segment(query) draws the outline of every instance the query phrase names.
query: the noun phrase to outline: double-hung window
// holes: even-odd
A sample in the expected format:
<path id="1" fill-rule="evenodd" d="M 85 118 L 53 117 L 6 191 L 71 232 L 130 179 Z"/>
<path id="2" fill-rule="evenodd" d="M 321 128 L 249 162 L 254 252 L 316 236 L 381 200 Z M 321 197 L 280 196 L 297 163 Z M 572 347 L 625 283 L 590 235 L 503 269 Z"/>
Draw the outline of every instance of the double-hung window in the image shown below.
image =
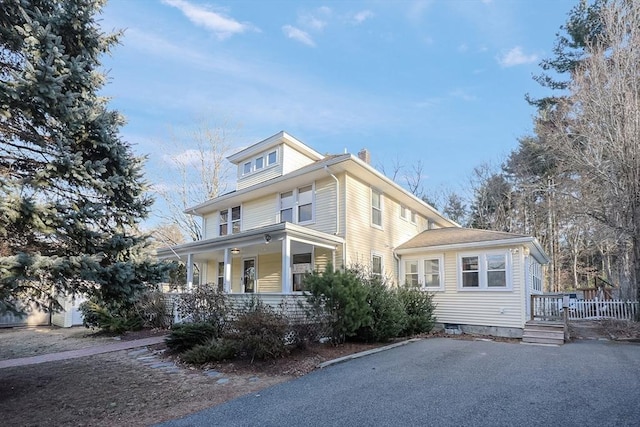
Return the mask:
<path id="1" fill-rule="evenodd" d="M 280 206 L 280 222 L 305 223 L 312 222 L 314 217 L 314 184 L 302 187 L 301 187 L 291 191 L 280 193 L 280 198 L 279 202 Z"/>
<path id="2" fill-rule="evenodd" d="M 312 221 L 313 213 L 313 186 L 309 185 L 298 189 L 298 222 L 300 223 Z"/>
<path id="3" fill-rule="evenodd" d="M 405 284 L 418 287 L 432 291 L 444 290 L 444 273 L 443 275 L 444 259 L 442 254 L 421 257 L 417 259 L 404 260 L 404 278 Z"/>
<path id="4" fill-rule="evenodd" d="M 382 194 L 379 190 L 371 189 L 371 221 L 372 225 L 378 227 L 382 227 Z"/>
<path id="5" fill-rule="evenodd" d="M 235 234 L 241 232 L 241 206 L 238 206 L 228 209 L 221 210 L 219 214 L 219 236 L 224 236 L 230 234 Z"/>
<path id="6" fill-rule="evenodd" d="M 371 271 L 372 275 L 378 277 L 382 278 L 383 266 L 382 268 L 383 264 L 382 256 L 378 254 L 372 254 L 371 261 Z"/>
<path id="7" fill-rule="evenodd" d="M 219 222 L 219 234 L 220 236 L 224 236 L 228 234 L 228 223 L 229 213 L 227 209 L 220 211 Z"/>
<path id="8" fill-rule="evenodd" d="M 405 263 L 405 284 L 412 286 L 419 286 L 419 264 L 418 260 L 406 260 Z"/>
<path id="9" fill-rule="evenodd" d="M 429 288 L 441 288 L 441 259 L 437 258 L 433 258 L 431 259 L 423 259 L 423 273 L 424 277 L 423 286 Z"/>
<path id="10" fill-rule="evenodd" d="M 466 290 L 481 289 L 503 290 L 511 288 L 510 275 L 510 257 L 508 251 L 497 251 L 492 252 L 473 254 L 460 254 L 458 263 L 460 289 Z"/>

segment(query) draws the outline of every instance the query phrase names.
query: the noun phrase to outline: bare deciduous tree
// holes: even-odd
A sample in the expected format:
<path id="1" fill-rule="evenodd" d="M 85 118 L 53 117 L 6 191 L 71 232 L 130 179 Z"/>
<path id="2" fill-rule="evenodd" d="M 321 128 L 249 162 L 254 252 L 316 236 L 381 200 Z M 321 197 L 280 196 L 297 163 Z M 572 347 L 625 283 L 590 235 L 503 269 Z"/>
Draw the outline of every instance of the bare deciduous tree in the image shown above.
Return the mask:
<path id="1" fill-rule="evenodd" d="M 237 127 L 230 127 L 225 123 L 216 126 L 205 120 L 200 120 L 194 129 L 181 134 L 171 131 L 170 136 L 170 146 L 173 153 L 165 156 L 175 171 L 176 180 L 168 178 L 164 185 L 155 185 L 155 191 L 166 202 L 167 210 L 159 215 L 167 222 L 177 225 L 185 236 L 194 241 L 202 239 L 203 231 L 199 218 L 185 212 L 186 209 L 218 196 L 226 191 L 230 179 L 231 165 L 226 159 L 230 152 Z"/>
<path id="2" fill-rule="evenodd" d="M 547 135 L 552 142 L 566 171 L 579 177 L 576 188 L 573 194 L 584 213 L 613 230 L 623 239 L 619 260 L 625 260 L 625 251 L 630 250 L 630 264 L 629 277 L 621 279 L 637 294 L 639 289 L 640 271 L 640 74 L 640 2 L 625 0 L 612 0 L 602 12 L 603 30 L 597 41 L 587 45 L 587 56 L 574 73 L 570 96 L 559 109 L 563 114 L 558 114 L 547 129 Z"/>

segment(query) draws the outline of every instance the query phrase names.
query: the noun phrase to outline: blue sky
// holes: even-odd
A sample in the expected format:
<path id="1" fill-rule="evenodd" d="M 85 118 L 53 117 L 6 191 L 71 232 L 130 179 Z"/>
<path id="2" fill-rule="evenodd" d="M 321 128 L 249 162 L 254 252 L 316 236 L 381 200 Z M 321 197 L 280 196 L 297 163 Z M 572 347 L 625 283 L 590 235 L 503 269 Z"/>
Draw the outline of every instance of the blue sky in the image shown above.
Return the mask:
<path id="1" fill-rule="evenodd" d="M 123 138 L 134 144 L 137 154 L 148 154 L 147 177 L 154 184 L 167 185 L 178 180 L 167 162 L 167 148 L 159 148 L 170 127 L 177 131 L 193 128 L 198 119 L 206 116 L 213 124 L 227 122 L 241 125 L 233 145 L 240 148 L 284 130 L 322 153 L 356 152 L 365 147 L 371 151 L 373 165 L 390 170 L 395 159 L 408 166 L 420 158 L 425 166 L 427 193 L 443 188 L 463 190 L 474 167 L 484 162 L 498 162 L 517 145 L 517 138 L 531 133 L 534 110 L 524 99 L 525 93 L 540 96 L 548 93 L 531 78 L 540 72 L 539 60 L 550 56 L 557 32 L 578 0 L 288 1 L 110 0 L 100 18 L 105 30 L 126 29 L 121 42 L 103 62 L 111 81 L 103 91 L 112 98 L 110 106 L 124 114 L 128 122 L 122 130 Z"/>

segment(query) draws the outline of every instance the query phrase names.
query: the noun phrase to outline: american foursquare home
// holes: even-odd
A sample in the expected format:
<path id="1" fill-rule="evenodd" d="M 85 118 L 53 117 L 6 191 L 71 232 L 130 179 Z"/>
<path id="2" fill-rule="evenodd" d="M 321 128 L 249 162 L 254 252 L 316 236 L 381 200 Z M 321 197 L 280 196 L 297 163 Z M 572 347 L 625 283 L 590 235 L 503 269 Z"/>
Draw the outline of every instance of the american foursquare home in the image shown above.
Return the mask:
<path id="1" fill-rule="evenodd" d="M 188 209 L 188 213 L 202 218 L 204 236 L 202 240 L 159 250 L 157 256 L 167 259 L 178 257 L 187 264 L 187 280 L 191 286 L 194 264 L 202 283 L 214 283 L 235 298 L 242 299 L 251 294 L 259 294 L 266 303 L 277 304 L 283 299 L 294 299 L 302 294 L 304 273 L 314 270 L 323 271 L 328 263 L 338 268 L 355 264 L 366 265 L 372 273 L 386 276 L 395 284 L 413 284 L 434 295 L 438 323 L 465 331 L 520 337 L 529 315 L 530 295 L 542 293 L 542 265 L 548 262 L 547 256 L 534 238 L 524 235 L 462 228 L 370 166 L 368 152 L 364 150 L 357 154 L 323 155 L 285 132 L 280 132 L 227 158 L 237 169 L 237 189 Z"/>

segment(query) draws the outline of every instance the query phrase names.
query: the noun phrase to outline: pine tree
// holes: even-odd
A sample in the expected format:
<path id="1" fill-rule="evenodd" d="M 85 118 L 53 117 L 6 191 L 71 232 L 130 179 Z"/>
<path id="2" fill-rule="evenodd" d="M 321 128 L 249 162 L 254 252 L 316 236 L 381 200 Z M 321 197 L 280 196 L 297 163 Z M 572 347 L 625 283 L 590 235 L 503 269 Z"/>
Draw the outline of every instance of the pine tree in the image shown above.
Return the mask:
<path id="1" fill-rule="evenodd" d="M 118 42 L 119 33 L 103 34 L 95 20 L 104 5 L 105 0 L 3 0 L 0 9 L 0 312 L 12 308 L 18 299 L 36 302 L 47 308 L 57 295 L 82 293 L 99 296 L 104 301 L 132 302 L 138 292 L 162 278 L 165 268 L 147 256 L 146 239 L 137 233 L 137 225 L 148 213 L 152 200 L 147 196 L 142 171 L 143 159 L 133 155 L 130 145 L 121 140 L 118 133 L 124 118 L 116 111 L 108 110 L 107 99 L 98 95 L 107 78 L 100 68 L 100 57 Z"/>

